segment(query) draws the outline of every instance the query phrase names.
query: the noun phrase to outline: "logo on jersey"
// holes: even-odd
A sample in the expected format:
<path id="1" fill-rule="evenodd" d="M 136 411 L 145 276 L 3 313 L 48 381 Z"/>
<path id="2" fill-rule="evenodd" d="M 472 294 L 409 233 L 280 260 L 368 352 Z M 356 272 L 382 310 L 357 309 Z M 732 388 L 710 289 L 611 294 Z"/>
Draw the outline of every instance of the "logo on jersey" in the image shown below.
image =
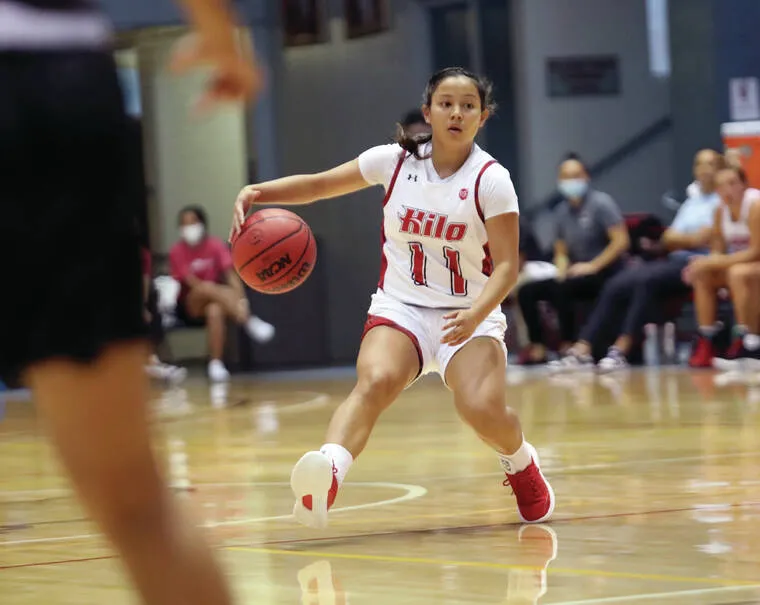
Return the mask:
<path id="1" fill-rule="evenodd" d="M 466 200 L 468 196 L 468 189 L 464 188 L 460 190 L 459 195 L 460 199 L 462 200 Z"/>
<path id="2" fill-rule="evenodd" d="M 444 239 L 449 242 L 461 241 L 465 236 L 468 226 L 464 223 L 448 222 L 448 216 L 439 213 L 403 206 L 398 218 L 401 222 L 399 232 L 413 235 L 420 235 L 440 239 Z"/>

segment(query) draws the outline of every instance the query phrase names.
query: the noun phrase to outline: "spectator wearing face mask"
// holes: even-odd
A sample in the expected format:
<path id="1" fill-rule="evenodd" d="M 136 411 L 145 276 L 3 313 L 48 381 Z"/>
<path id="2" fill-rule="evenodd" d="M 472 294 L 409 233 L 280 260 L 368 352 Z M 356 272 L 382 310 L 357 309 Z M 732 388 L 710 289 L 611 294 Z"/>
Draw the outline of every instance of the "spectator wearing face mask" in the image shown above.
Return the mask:
<path id="1" fill-rule="evenodd" d="M 682 281 L 681 274 L 691 257 L 708 254 L 713 232 L 714 215 L 720 201 L 715 182 L 717 172 L 724 167 L 723 157 L 714 149 L 702 149 L 695 155 L 693 169 L 696 187 L 691 189 L 691 195 L 683 204 L 669 228 L 664 232 L 659 242 L 650 244 L 650 250 L 660 249 L 667 254 L 664 259 L 627 267 L 606 283 L 593 310 L 581 331 L 579 339 L 560 360 L 550 363 L 551 370 L 570 371 L 593 367 L 592 349 L 606 333 L 617 333 L 617 337 L 605 356 L 597 364 L 599 370 L 607 372 L 628 368 L 628 358 L 635 343 L 641 337 L 645 324 L 657 318 L 657 311 L 670 299 L 687 294 L 692 287 Z"/>
<path id="2" fill-rule="evenodd" d="M 560 351 L 564 352 L 576 338 L 576 302 L 595 299 L 605 282 L 617 273 L 623 265 L 623 256 L 630 246 L 628 233 L 622 213 L 614 200 L 607 194 L 590 188 L 588 171 L 583 163 L 574 155 L 562 163 L 559 168 L 558 189 L 563 198 L 555 211 L 556 236 L 554 246 L 554 264 L 557 270 L 557 277 L 524 284 L 518 294 L 519 307 L 527 327 L 530 343 L 521 356 L 522 363 L 545 363 L 547 355 L 539 307 L 540 302 L 549 303 L 557 313 L 561 340 Z"/>
<path id="3" fill-rule="evenodd" d="M 179 222 L 181 238 L 170 250 L 170 274 L 181 285 L 176 308 L 176 317 L 187 325 L 206 326 L 208 336 L 209 352 L 208 377 L 215 382 L 227 381 L 230 375 L 222 360 L 226 331 L 226 318 L 231 318 L 243 327 L 249 336 L 257 342 L 268 342 L 274 335 L 275 327 L 251 314 L 243 285 L 234 268 L 229 248 L 222 240 L 207 234 L 207 215 L 202 207 L 188 206 L 179 213 Z"/>

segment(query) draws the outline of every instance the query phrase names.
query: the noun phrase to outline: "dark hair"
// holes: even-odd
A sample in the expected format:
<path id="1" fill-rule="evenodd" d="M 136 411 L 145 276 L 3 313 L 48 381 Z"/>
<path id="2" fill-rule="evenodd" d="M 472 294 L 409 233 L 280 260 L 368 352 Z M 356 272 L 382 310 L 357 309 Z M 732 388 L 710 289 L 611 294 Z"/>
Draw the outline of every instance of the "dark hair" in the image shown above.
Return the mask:
<path id="1" fill-rule="evenodd" d="M 473 73 L 461 67 L 448 67 L 433 74 L 427 84 L 423 96 L 423 105 L 429 107 L 432 102 L 432 97 L 441 82 L 452 77 L 465 77 L 473 81 L 478 91 L 481 105 L 481 111 L 487 110 L 491 112 L 495 111 L 496 105 L 493 99 L 493 84 L 486 78 Z M 432 138 L 432 134 L 420 134 L 412 136 L 407 134 L 403 125 L 399 124 L 394 139 L 404 150 L 412 154 L 419 159 L 424 159 L 419 154 L 419 146 L 429 142 Z"/>
<path id="2" fill-rule="evenodd" d="M 583 168 L 586 173 L 589 173 L 588 167 L 584 161 L 579 153 L 572 151 L 566 153 L 563 157 L 559 165 L 560 166 L 568 161 L 575 161 L 579 163 Z"/>
<path id="3" fill-rule="evenodd" d="M 193 213 L 197 217 L 198 221 L 204 225 L 204 227 L 208 227 L 208 221 L 206 212 L 204 208 L 200 206 L 194 205 L 188 205 L 181 209 L 178 215 L 178 222 L 181 223 L 182 217 L 185 213 Z"/>
<path id="4" fill-rule="evenodd" d="M 424 116 L 420 109 L 415 109 L 407 112 L 400 123 L 403 128 L 407 128 L 410 126 L 417 124 L 426 124 Z"/>

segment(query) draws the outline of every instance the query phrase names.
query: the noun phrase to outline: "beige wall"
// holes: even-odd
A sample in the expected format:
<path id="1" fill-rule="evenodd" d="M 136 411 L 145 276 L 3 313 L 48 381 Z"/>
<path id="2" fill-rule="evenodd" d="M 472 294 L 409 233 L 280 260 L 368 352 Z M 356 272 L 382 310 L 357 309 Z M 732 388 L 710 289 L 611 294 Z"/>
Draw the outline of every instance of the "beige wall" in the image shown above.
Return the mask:
<path id="1" fill-rule="evenodd" d="M 166 253 L 177 238 L 176 216 L 182 207 L 191 203 L 206 207 L 212 234 L 225 238 L 228 232 L 233 202 L 239 190 L 246 182 L 247 145 L 245 112 L 242 107 L 230 106 L 200 117 L 192 115 L 192 104 L 202 90 L 205 76 L 202 72 L 179 76 L 169 73 L 166 67 L 173 47 L 182 32 L 177 30 L 144 31 L 135 38 L 142 91 L 146 177 L 149 193 L 149 221 L 154 253 Z"/>

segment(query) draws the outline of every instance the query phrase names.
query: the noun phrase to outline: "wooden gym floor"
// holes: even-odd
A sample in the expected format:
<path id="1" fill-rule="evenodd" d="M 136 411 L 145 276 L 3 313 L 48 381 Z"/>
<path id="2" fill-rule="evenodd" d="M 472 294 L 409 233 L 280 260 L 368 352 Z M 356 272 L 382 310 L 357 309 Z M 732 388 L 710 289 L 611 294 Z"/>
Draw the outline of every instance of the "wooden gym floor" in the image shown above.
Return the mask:
<path id="1" fill-rule="evenodd" d="M 582 375 L 550 378 L 540 373 L 509 369 L 509 402 L 520 410 L 527 436 L 538 448 L 558 499 L 555 521 L 548 526 L 521 528 L 494 455 L 457 420 L 449 395 L 435 376 L 409 389 L 381 420 L 367 450 L 353 467 L 325 533 L 299 527 L 289 518 L 292 502 L 288 482 L 291 466 L 304 451 L 320 446 L 330 413 L 351 387 L 351 371 L 234 379 L 227 389 L 193 378 L 176 391 L 156 391 L 156 436 L 178 488 L 196 501 L 243 604 L 374 605 L 487 603 L 512 605 L 564 603 L 760 604 L 760 378 L 664 369 L 601 377 Z M 76 504 L 43 438 L 32 404 L 9 401 L 0 429 L 0 601 L 5 605 L 107 603 L 113 605 L 135 602 L 116 560 Z"/>

